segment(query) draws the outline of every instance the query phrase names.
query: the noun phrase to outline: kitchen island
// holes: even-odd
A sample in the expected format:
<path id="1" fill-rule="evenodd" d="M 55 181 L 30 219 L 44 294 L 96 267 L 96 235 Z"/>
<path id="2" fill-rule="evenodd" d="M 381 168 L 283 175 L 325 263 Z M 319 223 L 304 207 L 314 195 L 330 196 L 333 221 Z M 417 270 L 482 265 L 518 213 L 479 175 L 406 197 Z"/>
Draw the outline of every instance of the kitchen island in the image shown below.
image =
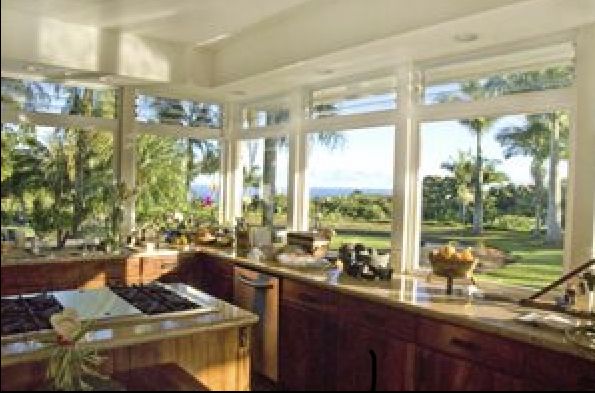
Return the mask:
<path id="1" fill-rule="evenodd" d="M 198 311 L 171 312 L 158 315 L 148 315 L 144 312 L 138 312 L 137 307 L 127 306 L 107 288 L 66 291 L 51 293 L 65 306 L 72 307 L 78 305 L 83 317 L 90 320 L 90 315 L 84 315 L 85 311 L 95 307 L 95 311 L 86 313 L 100 315 L 81 344 L 95 347 L 106 359 L 103 371 L 109 374 L 120 374 L 141 368 L 161 364 L 176 364 L 211 390 L 250 390 L 250 328 L 259 320 L 255 315 L 182 284 L 170 286 L 180 293 L 189 290 L 200 305 Z M 49 355 L 48 346 L 42 343 L 54 337 L 52 330 L 3 335 L 1 346 L 2 390 L 30 389 L 44 385 L 45 363 Z"/>

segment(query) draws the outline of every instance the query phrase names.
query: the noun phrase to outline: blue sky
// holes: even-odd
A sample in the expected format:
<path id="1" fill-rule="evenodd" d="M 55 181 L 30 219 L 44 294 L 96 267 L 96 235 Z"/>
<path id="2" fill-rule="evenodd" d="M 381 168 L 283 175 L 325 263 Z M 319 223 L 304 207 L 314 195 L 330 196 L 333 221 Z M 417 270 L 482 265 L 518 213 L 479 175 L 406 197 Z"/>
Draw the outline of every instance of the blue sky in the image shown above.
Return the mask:
<path id="1" fill-rule="evenodd" d="M 346 141 L 344 145 L 333 150 L 319 144 L 311 143 L 309 154 L 308 183 L 310 187 L 388 189 L 392 188 L 393 178 L 394 136 L 393 127 L 375 127 L 375 128 L 341 131 Z M 459 150 L 475 152 L 475 136 L 456 120 L 425 123 L 421 125 L 421 133 L 420 175 L 424 177 L 430 175 L 448 176 L 448 172 L 441 168 L 441 164 L 456 156 Z M 525 185 L 532 184 L 530 172 L 530 157 L 513 157 L 507 160 L 503 155 L 503 149 L 495 138 L 499 129 L 510 126 L 521 126 L 526 122 L 523 115 L 501 117 L 483 137 L 483 152 L 485 158 L 501 160 L 498 169 L 506 173 L 512 183 Z M 285 190 L 287 183 L 288 154 L 286 148 L 278 148 L 277 183 L 280 190 Z M 263 159 L 263 139 L 251 142 L 258 145 L 255 162 L 262 167 Z M 242 164 L 248 165 L 247 141 L 242 146 Z M 567 176 L 567 162 L 561 162 L 560 171 L 563 178 Z"/>

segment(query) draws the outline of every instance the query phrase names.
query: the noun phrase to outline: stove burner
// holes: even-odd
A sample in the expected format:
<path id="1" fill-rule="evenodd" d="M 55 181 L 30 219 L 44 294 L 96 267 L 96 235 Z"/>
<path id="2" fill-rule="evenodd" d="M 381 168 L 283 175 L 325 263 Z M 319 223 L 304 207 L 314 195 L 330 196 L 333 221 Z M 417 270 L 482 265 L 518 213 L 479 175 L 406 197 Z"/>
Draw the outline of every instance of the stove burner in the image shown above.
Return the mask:
<path id="1" fill-rule="evenodd" d="M 54 313 L 61 312 L 63 308 L 53 295 L 43 294 L 31 297 L 1 298 L 1 332 L 2 336 L 42 330 L 51 329 L 50 318 Z"/>
<path id="2" fill-rule="evenodd" d="M 113 292 L 145 314 L 152 315 L 174 312 L 186 311 L 201 308 L 201 306 L 185 298 L 166 288 L 156 284 L 150 284 L 146 285 L 135 285 L 127 287 L 109 287 Z"/>

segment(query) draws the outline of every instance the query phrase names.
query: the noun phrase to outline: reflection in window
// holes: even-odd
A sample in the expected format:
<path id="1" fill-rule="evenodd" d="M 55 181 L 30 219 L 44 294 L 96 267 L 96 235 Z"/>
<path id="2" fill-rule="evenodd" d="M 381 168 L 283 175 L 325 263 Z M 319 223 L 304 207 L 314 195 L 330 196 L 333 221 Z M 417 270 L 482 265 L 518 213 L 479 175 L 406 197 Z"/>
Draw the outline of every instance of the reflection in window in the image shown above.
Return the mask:
<path id="1" fill-rule="evenodd" d="M 155 123 L 195 127 L 222 128 L 222 114 L 220 104 L 197 102 L 185 100 L 165 98 L 142 95 L 138 95 L 136 99 L 136 120 L 143 123 Z"/>
<path id="2" fill-rule="evenodd" d="M 313 119 L 325 117 L 359 114 L 373 112 L 388 110 L 392 110 L 396 108 L 396 86 L 394 77 L 386 77 L 373 80 L 363 81 L 316 90 L 312 91 L 311 95 L 310 110 L 310 115 Z"/>
<path id="3" fill-rule="evenodd" d="M 2 105 L 25 111 L 45 113 L 77 115 L 107 118 L 112 119 L 116 117 L 116 90 L 112 88 L 95 88 L 68 86 L 56 83 L 2 78 L 1 83 L 1 95 Z"/>
<path id="4" fill-rule="evenodd" d="M 37 126 L 22 124 L 2 124 L 2 231 L 20 228 L 29 236 L 38 236 L 53 245 L 61 245 L 66 237 L 104 236 L 109 232 L 112 207 L 109 197 L 113 190 L 113 138 L 110 132 L 80 129 Z"/>
<path id="5" fill-rule="evenodd" d="M 455 81 L 430 84 L 424 89 L 424 104 L 429 105 L 450 102 L 468 102 L 484 98 L 488 98 L 511 94 L 561 88 L 572 85 L 574 78 L 574 68 L 571 66 L 548 67 L 541 70 L 503 73 L 464 81 Z"/>
<path id="6" fill-rule="evenodd" d="M 315 134 L 310 135 L 308 149 L 308 179 L 310 203 L 309 212 L 311 228 L 332 227 L 338 232 L 333 241 L 332 247 L 337 247 L 346 242 L 362 242 L 370 247 L 383 248 L 390 248 L 390 236 L 393 207 L 392 203 L 394 156 L 394 127 L 387 126 L 367 129 Z"/>
<path id="7" fill-rule="evenodd" d="M 557 112 L 542 114 L 508 116 L 496 119 L 489 118 L 465 119 L 423 124 L 421 132 L 422 149 L 421 160 L 421 175 L 423 179 L 422 221 L 420 266 L 428 266 L 427 255 L 433 248 L 455 241 L 459 247 L 471 247 L 480 261 L 479 273 L 482 279 L 523 286 L 540 287 L 556 279 L 562 273 L 563 234 L 565 223 L 564 214 L 569 154 L 568 145 L 569 121 L 567 112 Z"/>
<path id="8" fill-rule="evenodd" d="M 240 146 L 243 181 L 242 215 L 249 224 L 253 225 L 283 228 L 287 227 L 287 197 L 288 175 L 288 143 L 286 138 L 265 138 L 242 141 Z"/>
<path id="9" fill-rule="evenodd" d="M 167 227 L 172 224 L 172 215 L 183 216 L 184 221 L 217 223 L 218 219 L 218 210 L 220 190 L 220 154 L 218 141 L 212 140 L 182 139 L 143 134 L 137 138 L 137 180 L 138 194 L 136 202 L 136 215 L 139 228 L 147 226 Z"/>

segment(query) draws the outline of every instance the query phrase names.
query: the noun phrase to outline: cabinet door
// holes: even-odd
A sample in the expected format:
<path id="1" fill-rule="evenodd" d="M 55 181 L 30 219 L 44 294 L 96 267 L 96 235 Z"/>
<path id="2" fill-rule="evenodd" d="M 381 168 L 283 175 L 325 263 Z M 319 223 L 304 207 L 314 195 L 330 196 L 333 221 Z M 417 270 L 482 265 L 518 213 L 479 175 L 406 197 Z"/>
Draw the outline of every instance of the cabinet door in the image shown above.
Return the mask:
<path id="1" fill-rule="evenodd" d="M 350 324 L 343 324 L 340 329 L 338 347 L 337 366 L 338 370 L 337 381 L 337 389 L 351 391 L 380 390 L 404 390 L 412 386 L 412 381 L 407 381 L 409 366 L 413 360 L 413 344 L 408 344 L 400 340 L 392 338 L 384 334 L 378 334 L 366 328 Z"/>
<path id="2" fill-rule="evenodd" d="M 428 391 L 443 390 L 449 391 L 472 390 L 486 390 L 490 391 L 497 390 L 523 390 L 525 387 L 521 380 L 490 369 L 484 366 L 427 349 L 418 349 L 416 360 L 416 390 Z"/>
<path id="3" fill-rule="evenodd" d="M 207 258 L 200 262 L 204 264 L 203 269 L 202 286 L 202 290 L 214 297 L 229 302 L 233 302 L 233 264 L 213 258 Z"/>
<path id="4" fill-rule="evenodd" d="M 283 388 L 290 390 L 334 390 L 336 377 L 336 326 L 330 317 L 322 313 L 283 301 L 280 311 L 280 328 L 279 365 L 280 381 Z"/>

